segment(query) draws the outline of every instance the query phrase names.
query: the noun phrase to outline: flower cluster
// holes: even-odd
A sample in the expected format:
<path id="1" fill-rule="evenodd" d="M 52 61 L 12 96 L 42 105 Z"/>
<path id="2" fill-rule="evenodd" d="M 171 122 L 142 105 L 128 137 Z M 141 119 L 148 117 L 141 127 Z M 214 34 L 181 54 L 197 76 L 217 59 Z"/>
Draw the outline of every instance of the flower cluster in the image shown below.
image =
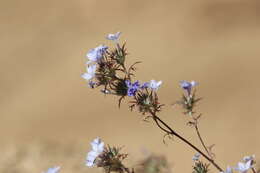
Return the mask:
<path id="1" fill-rule="evenodd" d="M 87 54 L 86 55 L 88 62 L 87 60 L 86 66 L 87 64 L 86 70 L 87 72 L 82 75 L 83 78 L 88 81 L 89 86 L 92 88 L 103 86 L 105 91 L 113 91 L 115 95 L 116 94 L 121 95 L 125 95 L 127 94 L 123 91 L 118 91 L 121 90 L 126 90 L 126 86 L 124 80 L 125 76 L 123 79 L 119 74 L 119 72 L 126 76 L 126 71 L 124 65 L 124 60 L 126 55 L 126 51 L 124 45 L 122 47 L 118 44 L 116 45 L 118 45 L 115 50 L 109 50 L 107 46 L 103 45 L 101 45 L 93 49 L 89 50 Z M 115 34 L 108 34 L 107 39 L 115 41 L 119 40 L 120 32 L 119 32 Z"/>
<path id="2" fill-rule="evenodd" d="M 88 167 L 94 167 L 94 166 L 103 168 L 104 169 L 106 173 L 115 172 L 122 173 L 126 172 L 127 173 L 133 173 L 133 171 L 130 171 L 129 168 L 125 167 L 122 162 L 123 162 L 123 160 L 127 158 L 128 154 L 123 154 L 120 152 L 121 148 L 117 147 L 115 147 L 105 146 L 104 142 L 99 138 L 95 138 L 90 144 L 91 144 L 91 151 L 87 152 L 86 163 L 85 165 Z M 45 173 L 59 173 L 60 167 L 55 167 L 47 169 L 47 172 L 42 172 Z"/>
<path id="3" fill-rule="evenodd" d="M 125 154 L 121 154 L 120 152 L 121 148 L 115 147 L 113 147 L 107 146 L 104 150 L 99 156 L 97 162 L 97 167 L 102 167 L 105 171 L 106 172 L 112 172 L 110 171 L 122 173 L 128 169 L 123 165 L 122 161 L 129 155 Z"/>
<path id="4" fill-rule="evenodd" d="M 138 110 L 138 111 L 143 114 L 150 113 L 155 113 L 161 111 L 161 106 L 162 108 L 163 104 L 160 104 L 159 101 L 157 93 L 152 90 L 149 91 L 146 87 L 146 89 L 140 90 L 134 96 L 134 100 L 129 102 L 131 103 L 130 107 L 132 111 L 136 106 Z"/>
<path id="5" fill-rule="evenodd" d="M 123 173 L 127 168 L 123 165 L 122 161 L 127 157 L 127 154 L 121 154 L 120 152 L 121 148 L 106 146 L 108 147 L 105 147 L 104 142 L 102 142 L 100 138 L 96 138 L 91 142 L 92 150 L 89 152 L 88 152 L 86 160 L 86 166 L 91 167 L 95 166 L 103 168 L 105 171 L 106 172 L 108 173 L 112 171 Z"/>
<path id="6" fill-rule="evenodd" d="M 108 34 L 107 39 L 115 42 L 116 44 L 115 49 L 111 50 L 105 45 L 101 45 L 89 51 L 86 56 L 88 60 L 86 64 L 87 65 L 86 70 L 87 72 L 82 75 L 83 78 L 88 81 L 88 84 L 90 88 L 102 87 L 101 91 L 106 94 L 111 94 L 115 95 L 120 96 L 119 101 L 119 107 L 121 102 L 125 97 L 129 97 L 134 100 L 129 102 L 132 104 L 130 106 L 131 110 L 136 106 L 140 112 L 144 114 L 151 111 L 155 112 L 159 111 L 162 105 L 158 101 L 158 97 L 156 93 L 158 89 L 161 85 L 163 81 L 158 81 L 152 80 L 149 82 L 145 82 L 141 84 L 138 80 L 133 82 L 132 78 L 134 75 L 135 69 L 135 65 L 140 62 L 133 63 L 128 69 L 125 64 L 127 52 L 126 53 L 125 43 L 121 46 L 118 41 L 121 34 L 121 32 L 117 32 L 116 34 Z"/>

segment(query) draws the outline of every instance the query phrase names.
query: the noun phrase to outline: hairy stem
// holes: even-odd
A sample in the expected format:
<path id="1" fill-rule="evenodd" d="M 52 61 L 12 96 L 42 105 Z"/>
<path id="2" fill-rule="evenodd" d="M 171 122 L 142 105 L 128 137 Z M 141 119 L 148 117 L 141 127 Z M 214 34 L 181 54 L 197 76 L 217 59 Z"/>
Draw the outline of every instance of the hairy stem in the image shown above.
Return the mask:
<path id="1" fill-rule="evenodd" d="M 215 163 L 214 160 L 213 160 L 208 156 L 204 153 L 198 148 L 186 139 L 173 130 L 171 127 L 158 117 L 154 112 L 150 111 L 150 112 L 153 117 L 153 119 L 156 123 L 158 127 L 162 130 L 167 133 L 175 136 L 188 145 L 199 153 L 206 159 L 211 163 L 221 172 L 223 172 L 223 169 L 218 166 L 219 165 Z"/>
<path id="2" fill-rule="evenodd" d="M 198 128 L 197 122 L 196 121 L 195 127 L 197 135 L 203 147 L 207 153 L 209 157 L 213 160 L 212 156 L 206 146 L 202 138 Z"/>

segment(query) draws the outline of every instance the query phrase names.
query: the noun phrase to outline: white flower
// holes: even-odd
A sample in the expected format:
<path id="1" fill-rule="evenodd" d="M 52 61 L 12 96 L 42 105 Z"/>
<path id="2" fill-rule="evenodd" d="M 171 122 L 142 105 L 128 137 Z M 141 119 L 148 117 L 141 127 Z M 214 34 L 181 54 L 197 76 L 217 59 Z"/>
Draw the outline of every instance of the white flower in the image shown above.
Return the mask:
<path id="1" fill-rule="evenodd" d="M 86 166 L 91 167 L 95 165 L 95 161 L 98 156 L 103 152 L 104 148 L 104 142 L 102 142 L 100 138 L 98 138 L 94 139 L 91 143 L 92 149 L 90 152 L 88 152 L 86 160 Z"/>
<path id="2" fill-rule="evenodd" d="M 197 85 L 198 85 L 198 83 L 194 81 L 192 81 L 190 82 L 193 87 Z"/>
<path id="3" fill-rule="evenodd" d="M 109 40 L 115 41 L 119 41 L 118 40 L 121 34 L 121 32 L 118 32 L 114 34 L 108 34 L 106 38 Z"/>
<path id="4" fill-rule="evenodd" d="M 87 155 L 86 164 L 86 166 L 90 167 L 94 166 L 94 162 L 96 158 L 99 154 L 98 153 L 94 151 L 90 151 Z"/>
<path id="5" fill-rule="evenodd" d="M 243 161 L 245 162 L 252 161 L 255 159 L 255 155 L 251 155 L 253 156 L 247 156 L 243 157 Z"/>
<path id="6" fill-rule="evenodd" d="M 58 173 L 60 169 L 60 167 L 58 166 L 53 168 L 50 168 L 47 170 L 47 172 L 45 172 L 45 173 Z M 43 173 L 44 173 L 44 172 Z"/>
<path id="7" fill-rule="evenodd" d="M 95 76 L 96 66 L 97 65 L 91 65 L 86 68 L 87 72 L 88 73 L 84 73 L 82 76 L 82 78 L 87 79 L 85 80 L 90 80 L 91 79 Z"/>
<path id="8" fill-rule="evenodd" d="M 241 173 L 246 173 L 251 167 L 251 160 L 250 160 L 245 163 L 239 162 L 237 167 L 234 168 Z"/>
<path id="9" fill-rule="evenodd" d="M 103 45 L 101 45 L 93 49 L 89 50 L 90 51 L 86 54 L 87 58 L 91 61 L 86 64 L 88 64 L 92 62 L 98 62 L 103 56 L 103 54 L 107 51 L 105 50 L 109 48 L 108 47 Z"/>
<path id="10" fill-rule="evenodd" d="M 200 156 L 199 152 L 198 154 L 197 152 L 192 158 L 193 161 L 198 161 Z"/>
<path id="11" fill-rule="evenodd" d="M 233 173 L 232 168 L 229 166 L 228 165 L 226 171 L 222 172 L 219 173 Z"/>
<path id="12" fill-rule="evenodd" d="M 151 80 L 149 84 L 149 87 L 153 90 L 158 90 L 158 89 L 162 83 L 162 81 L 160 81 L 156 82 L 155 80 Z"/>
<path id="13" fill-rule="evenodd" d="M 99 153 L 103 152 L 104 148 L 104 142 L 102 142 L 100 138 L 97 138 L 95 139 L 91 142 L 92 150 L 98 153 Z"/>

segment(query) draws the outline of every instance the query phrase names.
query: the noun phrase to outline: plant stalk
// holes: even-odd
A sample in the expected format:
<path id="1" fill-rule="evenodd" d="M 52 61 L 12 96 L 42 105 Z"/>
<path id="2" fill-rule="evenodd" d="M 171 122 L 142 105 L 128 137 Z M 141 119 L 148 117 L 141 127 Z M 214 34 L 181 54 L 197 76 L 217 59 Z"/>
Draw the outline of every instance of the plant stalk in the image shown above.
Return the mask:
<path id="1" fill-rule="evenodd" d="M 171 127 L 158 117 L 154 112 L 150 111 L 150 112 L 153 117 L 153 119 L 156 123 L 159 128 L 165 132 L 169 134 L 173 135 L 177 137 L 182 141 L 188 145 L 199 153 L 206 159 L 215 167 L 221 172 L 223 172 L 223 169 L 217 164 L 208 156 L 205 154 L 198 148 L 186 139 L 173 130 Z M 162 123 L 164 127 L 162 127 L 159 123 L 160 121 L 161 125 Z M 163 128 L 166 127 L 167 129 Z"/>
<path id="2" fill-rule="evenodd" d="M 210 158 L 213 160 L 212 156 L 208 150 L 200 134 L 197 123 L 196 121 L 195 127 L 197 135 L 202 145 Z"/>

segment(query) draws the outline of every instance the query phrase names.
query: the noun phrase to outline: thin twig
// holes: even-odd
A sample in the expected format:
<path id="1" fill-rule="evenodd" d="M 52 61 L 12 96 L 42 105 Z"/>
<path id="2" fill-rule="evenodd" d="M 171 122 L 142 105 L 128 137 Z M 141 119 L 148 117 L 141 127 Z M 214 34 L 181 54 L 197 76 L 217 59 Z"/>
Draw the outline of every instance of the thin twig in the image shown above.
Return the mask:
<path id="1" fill-rule="evenodd" d="M 212 156 L 208 150 L 203 140 L 199 131 L 197 122 L 196 121 L 195 127 L 197 135 L 202 145 L 210 158 L 213 160 Z"/>
<path id="2" fill-rule="evenodd" d="M 192 117 L 194 121 L 193 123 L 192 123 L 195 128 L 197 135 L 203 147 L 207 153 L 209 157 L 213 160 L 213 158 L 212 154 L 206 146 L 204 141 L 203 140 L 198 127 L 198 120 L 201 116 L 201 114 L 200 114 L 196 117 L 195 118 L 193 114 L 192 113 Z"/>
<path id="3" fill-rule="evenodd" d="M 218 166 L 219 165 L 215 163 L 214 160 L 213 160 L 200 150 L 200 149 L 193 145 L 193 144 L 183 137 L 176 132 L 167 124 L 157 116 L 154 112 L 150 111 L 151 115 L 152 115 L 154 120 L 159 128 L 165 132 L 173 135 L 177 137 L 192 148 L 202 155 L 202 156 L 215 166 L 220 172 L 223 172 L 223 169 Z M 165 126 L 165 128 L 162 127 L 159 123 L 159 122 Z M 164 129 L 167 128 L 168 130 Z"/>

